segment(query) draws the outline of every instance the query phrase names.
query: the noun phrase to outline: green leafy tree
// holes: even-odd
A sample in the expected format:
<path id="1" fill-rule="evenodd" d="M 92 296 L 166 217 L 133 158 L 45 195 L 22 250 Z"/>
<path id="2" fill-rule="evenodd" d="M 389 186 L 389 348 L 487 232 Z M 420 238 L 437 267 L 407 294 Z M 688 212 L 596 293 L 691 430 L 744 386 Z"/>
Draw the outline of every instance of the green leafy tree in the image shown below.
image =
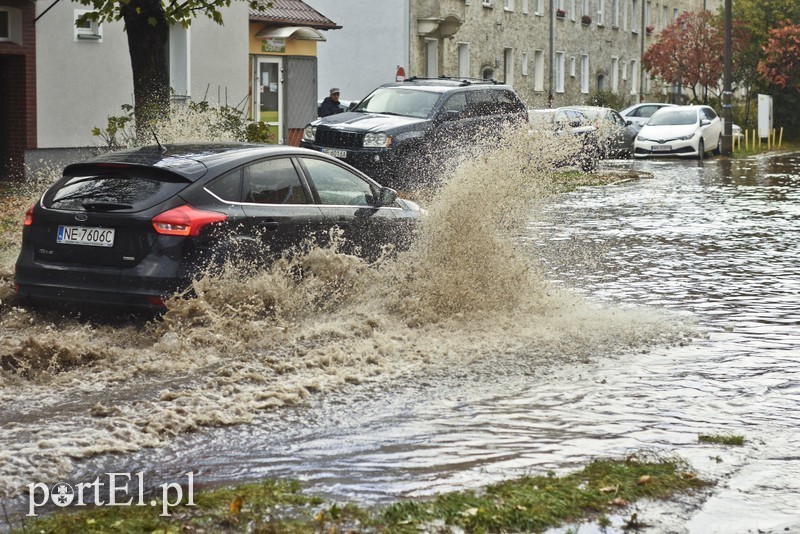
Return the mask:
<path id="1" fill-rule="evenodd" d="M 734 22 L 734 30 L 745 36 L 741 43 L 741 48 L 733 52 L 733 77 L 737 84 L 746 91 L 744 110 L 740 122 L 746 124 L 750 122 L 751 101 L 761 92 L 769 92 L 769 84 L 758 71 L 758 66 L 764 55 L 763 48 L 769 37 L 769 32 L 783 21 L 790 20 L 796 23 L 800 22 L 800 3 L 796 0 L 736 0 L 732 5 L 732 14 Z"/>
<path id="2" fill-rule="evenodd" d="M 123 21 L 127 37 L 133 77 L 134 97 L 134 113 L 138 136 L 144 135 L 151 123 L 166 115 L 169 109 L 170 94 L 168 60 L 169 29 L 174 23 L 189 27 L 193 18 L 199 15 L 204 15 L 222 25 L 222 9 L 230 6 L 233 0 L 78 0 L 82 5 L 89 6 L 92 10 L 81 17 L 79 23 L 88 20 L 99 22 Z M 256 0 L 245 0 L 252 9 L 266 9 L 270 3 Z"/>

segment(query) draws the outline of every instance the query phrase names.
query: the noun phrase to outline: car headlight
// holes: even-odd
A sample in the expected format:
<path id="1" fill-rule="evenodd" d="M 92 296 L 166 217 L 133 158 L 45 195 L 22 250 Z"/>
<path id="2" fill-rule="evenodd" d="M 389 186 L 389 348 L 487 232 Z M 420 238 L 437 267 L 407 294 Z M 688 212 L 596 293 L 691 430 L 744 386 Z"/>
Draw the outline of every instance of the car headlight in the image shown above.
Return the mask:
<path id="1" fill-rule="evenodd" d="M 637 136 L 636 140 L 640 142 L 656 142 L 656 140 L 645 137 L 639 136 Z"/>
<path id="2" fill-rule="evenodd" d="M 310 124 L 304 128 L 303 137 L 305 140 L 314 141 L 315 139 L 317 127 Z"/>
<path id="3" fill-rule="evenodd" d="M 688 135 L 676 138 L 676 140 L 683 141 L 687 141 L 692 139 L 695 135 L 694 131 L 693 133 Z"/>
<path id="4" fill-rule="evenodd" d="M 391 143 L 392 138 L 385 133 L 382 132 L 378 133 L 367 133 L 364 137 L 363 143 L 363 147 L 378 148 L 388 147 Z"/>

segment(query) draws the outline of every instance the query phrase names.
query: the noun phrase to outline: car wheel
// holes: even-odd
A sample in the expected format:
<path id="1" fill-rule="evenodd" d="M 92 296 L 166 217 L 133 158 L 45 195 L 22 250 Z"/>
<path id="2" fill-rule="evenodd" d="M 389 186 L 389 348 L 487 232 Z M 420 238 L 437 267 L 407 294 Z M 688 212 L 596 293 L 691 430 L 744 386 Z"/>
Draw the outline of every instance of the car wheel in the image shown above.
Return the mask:
<path id="1" fill-rule="evenodd" d="M 700 139 L 698 145 L 698 153 L 697 157 L 699 160 L 703 160 L 705 155 L 705 148 L 703 139 Z"/>
<path id="2" fill-rule="evenodd" d="M 721 153 L 721 136 L 722 138 L 721 134 L 718 138 L 718 143 L 717 141 L 716 147 L 713 152 L 713 154 L 719 156 Z"/>

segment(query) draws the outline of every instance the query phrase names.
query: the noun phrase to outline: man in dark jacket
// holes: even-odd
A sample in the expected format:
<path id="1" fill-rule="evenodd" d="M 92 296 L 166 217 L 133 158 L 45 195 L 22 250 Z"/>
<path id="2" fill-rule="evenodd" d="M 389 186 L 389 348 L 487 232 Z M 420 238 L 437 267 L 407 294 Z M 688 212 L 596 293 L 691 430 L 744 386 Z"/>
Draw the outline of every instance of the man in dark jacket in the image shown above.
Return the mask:
<path id="1" fill-rule="evenodd" d="M 340 92 L 338 88 L 330 88 L 330 96 L 325 98 L 318 109 L 318 113 L 319 117 L 325 117 L 331 115 L 340 113 L 343 111 L 339 103 L 339 96 Z"/>

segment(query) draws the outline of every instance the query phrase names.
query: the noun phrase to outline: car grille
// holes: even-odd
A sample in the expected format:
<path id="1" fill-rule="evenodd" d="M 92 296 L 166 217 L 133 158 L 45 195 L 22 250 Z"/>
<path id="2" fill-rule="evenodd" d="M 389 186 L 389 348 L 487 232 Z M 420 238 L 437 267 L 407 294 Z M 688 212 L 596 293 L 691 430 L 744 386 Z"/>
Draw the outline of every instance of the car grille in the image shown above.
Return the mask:
<path id="1" fill-rule="evenodd" d="M 362 148 L 363 144 L 363 134 L 352 132 L 341 131 L 337 130 L 325 129 L 318 127 L 317 130 L 315 140 L 318 145 L 329 147 L 355 149 Z"/>

